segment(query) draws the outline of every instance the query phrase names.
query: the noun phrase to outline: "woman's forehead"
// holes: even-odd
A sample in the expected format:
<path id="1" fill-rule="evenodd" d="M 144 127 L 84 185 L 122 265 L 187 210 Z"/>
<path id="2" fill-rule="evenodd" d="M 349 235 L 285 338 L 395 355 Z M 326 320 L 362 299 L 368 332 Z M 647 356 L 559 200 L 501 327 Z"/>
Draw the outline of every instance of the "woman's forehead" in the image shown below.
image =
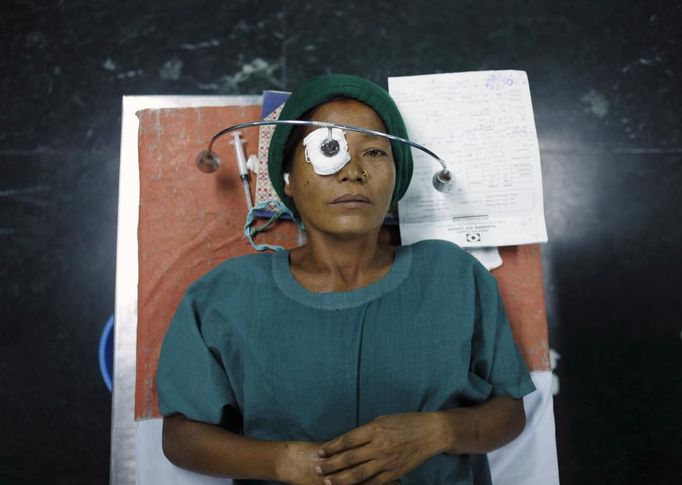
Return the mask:
<path id="1" fill-rule="evenodd" d="M 382 119 L 371 107 L 357 100 L 346 98 L 340 98 L 331 100 L 316 107 L 312 110 L 309 119 L 316 121 L 324 121 L 354 126 L 371 129 L 376 131 L 387 132 Z"/>

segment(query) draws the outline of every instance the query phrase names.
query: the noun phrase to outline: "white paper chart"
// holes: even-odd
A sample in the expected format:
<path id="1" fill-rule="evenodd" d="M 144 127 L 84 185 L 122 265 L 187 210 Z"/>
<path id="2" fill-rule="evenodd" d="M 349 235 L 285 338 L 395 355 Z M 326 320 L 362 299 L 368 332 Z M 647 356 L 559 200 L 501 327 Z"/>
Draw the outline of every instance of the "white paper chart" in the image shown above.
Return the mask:
<path id="1" fill-rule="evenodd" d="M 389 91 L 403 115 L 410 139 L 425 146 L 445 160 L 455 179 L 453 191 L 445 193 L 435 190 L 431 182 L 433 175 L 440 167 L 434 159 L 417 149 L 413 149 L 414 163 L 413 179 L 405 196 L 399 203 L 400 231 L 403 245 L 426 239 L 443 239 L 452 241 L 463 247 L 500 246 L 546 242 L 547 238 L 544 216 L 540 159 L 528 81 L 525 72 L 508 70 L 455 73 L 388 78 Z"/>

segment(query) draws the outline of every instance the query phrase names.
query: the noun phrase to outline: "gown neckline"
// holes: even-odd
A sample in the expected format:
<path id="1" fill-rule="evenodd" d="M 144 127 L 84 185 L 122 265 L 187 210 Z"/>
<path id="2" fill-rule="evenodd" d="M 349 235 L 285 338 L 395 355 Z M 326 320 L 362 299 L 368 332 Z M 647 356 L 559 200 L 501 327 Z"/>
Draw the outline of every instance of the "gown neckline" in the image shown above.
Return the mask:
<path id="1" fill-rule="evenodd" d="M 296 280 L 291 271 L 289 263 L 289 250 L 279 251 L 273 254 L 272 263 L 272 270 L 274 279 L 279 289 L 290 298 L 304 305 L 325 310 L 341 310 L 360 306 L 370 302 L 393 290 L 404 281 L 409 273 L 412 256 L 410 246 L 398 246 L 396 248 L 394 260 L 390 270 L 381 278 L 372 284 L 354 290 L 341 292 L 313 292 L 305 288 Z"/>

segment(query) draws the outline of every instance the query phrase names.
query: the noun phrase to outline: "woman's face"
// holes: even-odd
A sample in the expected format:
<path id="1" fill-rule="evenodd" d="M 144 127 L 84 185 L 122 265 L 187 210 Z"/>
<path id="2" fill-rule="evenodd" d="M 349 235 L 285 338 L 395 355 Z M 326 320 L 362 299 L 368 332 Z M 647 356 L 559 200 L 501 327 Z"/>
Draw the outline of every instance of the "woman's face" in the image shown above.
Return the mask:
<path id="1" fill-rule="evenodd" d="M 285 193 L 292 198 L 310 236 L 318 232 L 339 238 L 346 238 L 366 235 L 379 230 L 390 205 L 395 183 L 395 166 L 390 143 L 387 139 L 351 131 L 347 131 L 345 135 L 351 160 L 334 175 L 319 175 L 314 172 L 312 165 L 305 160 L 303 144 L 298 144 L 294 154 L 289 181 L 285 186 Z M 349 125 L 385 132 L 385 126 L 376 112 L 365 104 L 351 99 L 338 99 L 322 104 L 314 109 L 309 119 Z M 314 129 L 309 127 L 306 134 Z"/>

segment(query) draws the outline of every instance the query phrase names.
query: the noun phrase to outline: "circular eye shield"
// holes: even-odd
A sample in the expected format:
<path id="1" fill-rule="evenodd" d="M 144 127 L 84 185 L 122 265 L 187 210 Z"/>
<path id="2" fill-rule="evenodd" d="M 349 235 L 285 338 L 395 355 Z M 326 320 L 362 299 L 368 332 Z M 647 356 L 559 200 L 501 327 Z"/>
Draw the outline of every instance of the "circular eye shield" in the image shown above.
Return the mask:
<path id="1" fill-rule="evenodd" d="M 351 160 L 344 131 L 337 128 L 318 128 L 306 136 L 303 141 L 305 148 L 305 158 L 307 162 L 312 164 L 314 172 L 319 175 L 332 175 L 340 170 Z"/>

